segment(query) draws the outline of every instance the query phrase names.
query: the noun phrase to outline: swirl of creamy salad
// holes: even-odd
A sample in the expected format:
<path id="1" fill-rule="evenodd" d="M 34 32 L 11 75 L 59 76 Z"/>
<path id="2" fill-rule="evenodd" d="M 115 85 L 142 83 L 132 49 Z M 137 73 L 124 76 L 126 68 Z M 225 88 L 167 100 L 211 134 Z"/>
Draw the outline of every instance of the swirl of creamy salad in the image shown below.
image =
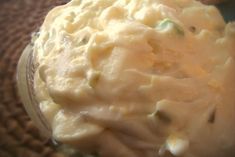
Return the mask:
<path id="1" fill-rule="evenodd" d="M 34 45 L 34 58 L 38 66 L 35 74 L 34 85 L 37 98 L 40 104 L 40 109 L 45 116 L 52 128 L 53 136 L 56 140 L 72 145 L 85 152 L 97 152 L 102 157 L 232 157 L 235 153 L 235 47 L 235 23 L 226 24 L 216 7 L 204 5 L 194 0 L 73 0 L 67 4 L 54 8 L 47 16 L 40 30 L 40 34 Z"/>

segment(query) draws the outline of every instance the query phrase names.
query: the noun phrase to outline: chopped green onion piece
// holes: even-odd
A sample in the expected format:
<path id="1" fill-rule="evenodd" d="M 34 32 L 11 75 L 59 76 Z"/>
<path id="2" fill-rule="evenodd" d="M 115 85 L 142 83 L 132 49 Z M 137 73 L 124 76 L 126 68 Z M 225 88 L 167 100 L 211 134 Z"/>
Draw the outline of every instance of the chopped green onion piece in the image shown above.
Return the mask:
<path id="1" fill-rule="evenodd" d="M 184 31 L 183 28 L 176 23 L 170 19 L 167 18 L 163 20 L 157 25 L 157 29 L 160 30 L 166 30 L 173 29 L 177 34 L 184 35 Z"/>

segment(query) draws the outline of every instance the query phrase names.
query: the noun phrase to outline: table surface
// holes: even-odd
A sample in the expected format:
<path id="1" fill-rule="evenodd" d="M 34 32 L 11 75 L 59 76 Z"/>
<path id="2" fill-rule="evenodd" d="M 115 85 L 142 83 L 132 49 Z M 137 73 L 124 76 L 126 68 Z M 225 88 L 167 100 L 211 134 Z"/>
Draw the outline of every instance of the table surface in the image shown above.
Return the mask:
<path id="1" fill-rule="evenodd" d="M 29 43 L 31 36 L 31 32 L 35 31 L 41 24 L 48 10 L 57 5 L 65 3 L 65 0 L 0 0 L 0 157 L 63 157 L 63 155 L 56 152 L 49 141 L 45 141 L 45 139 L 40 136 L 38 131 L 30 120 L 25 112 L 17 94 L 16 83 L 16 68 L 18 60 L 25 46 Z"/>

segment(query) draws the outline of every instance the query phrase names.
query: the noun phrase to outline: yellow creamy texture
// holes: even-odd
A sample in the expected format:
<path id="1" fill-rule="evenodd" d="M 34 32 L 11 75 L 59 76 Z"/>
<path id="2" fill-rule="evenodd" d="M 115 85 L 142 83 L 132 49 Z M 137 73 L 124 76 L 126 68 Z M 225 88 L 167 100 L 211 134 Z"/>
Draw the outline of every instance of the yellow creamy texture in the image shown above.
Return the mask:
<path id="1" fill-rule="evenodd" d="M 52 127 L 53 136 L 56 140 L 73 145 L 83 151 L 99 153 L 101 157 L 167 157 L 171 156 L 190 157 L 230 157 L 234 155 L 235 137 L 235 66 L 234 58 L 235 54 L 235 23 L 226 24 L 218 11 L 215 7 L 203 5 L 197 1 L 189 0 L 73 0 L 66 5 L 57 7 L 48 14 L 37 38 L 34 45 L 35 59 L 38 66 L 35 76 L 35 91 L 43 113 Z"/>

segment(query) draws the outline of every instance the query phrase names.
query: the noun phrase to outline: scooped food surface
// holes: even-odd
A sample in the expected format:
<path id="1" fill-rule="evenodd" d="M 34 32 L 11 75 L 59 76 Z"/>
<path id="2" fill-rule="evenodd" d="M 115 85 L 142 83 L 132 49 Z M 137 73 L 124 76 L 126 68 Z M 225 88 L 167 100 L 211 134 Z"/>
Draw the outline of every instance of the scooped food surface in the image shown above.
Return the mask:
<path id="1" fill-rule="evenodd" d="M 212 6 L 207 6 L 193 0 L 73 0 L 67 4 L 55 8 L 50 11 L 41 27 L 38 38 L 34 41 L 34 61 L 37 66 L 34 79 L 34 85 L 36 96 L 43 114 L 52 128 L 53 138 L 63 143 L 69 144 L 84 152 L 96 152 L 101 157 L 232 157 L 235 153 L 235 44 L 235 23 L 225 23 L 218 10 Z"/>

